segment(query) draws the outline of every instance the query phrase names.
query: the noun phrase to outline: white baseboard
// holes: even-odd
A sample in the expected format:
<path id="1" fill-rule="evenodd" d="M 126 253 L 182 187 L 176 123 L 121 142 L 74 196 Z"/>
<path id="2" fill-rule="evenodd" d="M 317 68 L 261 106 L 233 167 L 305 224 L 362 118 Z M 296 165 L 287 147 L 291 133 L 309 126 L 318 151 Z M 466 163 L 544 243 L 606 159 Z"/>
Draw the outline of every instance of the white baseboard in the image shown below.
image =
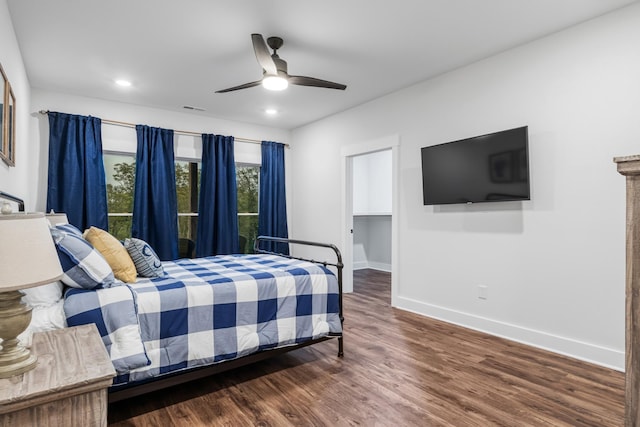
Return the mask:
<path id="1" fill-rule="evenodd" d="M 353 270 L 372 269 L 387 272 L 391 272 L 391 264 L 382 263 L 371 261 L 353 261 Z"/>
<path id="2" fill-rule="evenodd" d="M 391 265 L 392 264 L 388 264 L 374 261 L 369 261 L 368 266 L 368 268 L 376 270 L 378 270 L 386 272 L 392 272 Z"/>
<path id="3" fill-rule="evenodd" d="M 500 337 L 574 358 L 623 372 L 625 368 L 625 353 L 621 351 L 543 332 L 482 317 L 398 296 L 397 301 L 397 308 L 405 310 L 436 319 Z"/>
<path id="4" fill-rule="evenodd" d="M 365 269 L 369 268 L 368 263 L 367 261 L 354 261 L 353 264 L 353 270 L 356 270 Z"/>

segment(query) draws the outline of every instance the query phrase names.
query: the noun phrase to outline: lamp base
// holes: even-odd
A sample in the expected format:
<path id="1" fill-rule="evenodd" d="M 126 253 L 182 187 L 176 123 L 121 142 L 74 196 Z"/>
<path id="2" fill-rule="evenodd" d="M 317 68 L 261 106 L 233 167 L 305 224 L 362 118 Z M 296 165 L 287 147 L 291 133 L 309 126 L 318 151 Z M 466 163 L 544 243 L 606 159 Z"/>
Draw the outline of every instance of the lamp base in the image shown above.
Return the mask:
<path id="1" fill-rule="evenodd" d="M 30 350 L 23 347 L 16 337 L 28 327 L 31 320 L 31 308 L 27 306 L 21 301 L 22 295 L 19 291 L 0 292 L 0 338 L 2 338 L 0 354 L 0 378 L 6 378 L 26 372 L 34 368 L 37 363 L 37 357 L 31 354 Z"/>
<path id="2" fill-rule="evenodd" d="M 0 355 L 0 378 L 7 378 L 24 373 L 34 368 L 37 364 L 37 357 L 34 355 L 27 349 L 19 345 L 20 351 L 10 355 L 8 354 L 4 354 Z"/>

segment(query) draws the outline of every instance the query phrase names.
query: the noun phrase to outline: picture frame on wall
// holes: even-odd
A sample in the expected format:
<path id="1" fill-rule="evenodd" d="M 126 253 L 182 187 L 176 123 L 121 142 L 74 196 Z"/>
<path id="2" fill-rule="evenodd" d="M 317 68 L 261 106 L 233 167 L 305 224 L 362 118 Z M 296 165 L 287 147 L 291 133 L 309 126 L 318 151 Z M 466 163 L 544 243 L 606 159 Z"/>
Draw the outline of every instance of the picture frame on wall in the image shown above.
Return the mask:
<path id="1" fill-rule="evenodd" d="M 5 143 L 7 155 L 5 162 L 10 166 L 15 166 L 15 140 L 16 102 L 14 93 L 9 83 L 7 81 L 6 90 L 7 97 L 6 102 L 5 117 L 3 121 L 5 130 Z"/>
<path id="2" fill-rule="evenodd" d="M 15 124 L 16 116 L 16 99 L 8 79 L 0 63 L 0 83 L 2 91 L 2 97 L 0 101 L 0 157 L 8 166 L 15 166 L 15 134 L 16 128 Z"/>
<path id="3" fill-rule="evenodd" d="M 4 121 L 5 99 L 5 91 L 6 85 L 8 81 L 5 74 L 1 64 L 0 65 L 0 158 L 5 160 L 6 156 L 4 141 Z"/>

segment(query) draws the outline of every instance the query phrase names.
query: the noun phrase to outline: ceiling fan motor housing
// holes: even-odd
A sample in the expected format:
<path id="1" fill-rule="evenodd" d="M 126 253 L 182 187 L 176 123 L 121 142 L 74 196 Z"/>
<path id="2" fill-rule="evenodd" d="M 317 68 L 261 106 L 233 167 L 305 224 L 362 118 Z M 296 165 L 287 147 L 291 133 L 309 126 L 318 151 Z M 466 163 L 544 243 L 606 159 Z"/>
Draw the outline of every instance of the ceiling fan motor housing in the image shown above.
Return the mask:
<path id="1" fill-rule="evenodd" d="M 282 47 L 283 43 L 283 39 L 279 37 L 270 37 L 267 39 L 267 43 L 269 47 L 270 47 L 274 50 L 276 50 Z"/>

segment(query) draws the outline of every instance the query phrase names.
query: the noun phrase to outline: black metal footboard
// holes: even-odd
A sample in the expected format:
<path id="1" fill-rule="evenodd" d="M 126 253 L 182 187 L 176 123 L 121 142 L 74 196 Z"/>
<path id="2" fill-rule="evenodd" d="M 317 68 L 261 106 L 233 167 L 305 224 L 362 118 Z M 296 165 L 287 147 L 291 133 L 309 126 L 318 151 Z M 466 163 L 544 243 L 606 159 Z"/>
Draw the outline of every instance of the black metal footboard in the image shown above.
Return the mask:
<path id="1" fill-rule="evenodd" d="M 293 239 L 264 236 L 258 236 L 254 243 L 254 253 L 271 254 L 288 258 L 301 260 L 323 265 L 336 267 L 339 291 L 339 317 L 342 325 L 344 324 L 343 309 L 343 275 L 342 271 L 344 266 L 340 250 L 335 245 L 331 244 Z M 261 249 L 260 244 L 264 242 L 269 242 L 293 244 L 326 248 L 331 249 L 334 253 L 336 257 L 336 262 L 321 261 L 288 255 L 267 250 Z M 343 356 L 343 334 L 337 338 L 339 347 L 338 354 L 339 358 Z"/>
<path id="2" fill-rule="evenodd" d="M 21 199 L 15 196 L 9 194 L 2 191 L 0 191 L 0 199 L 3 199 L 12 201 L 17 203 L 19 212 L 24 212 L 25 210 L 24 203 L 23 199 Z"/>

